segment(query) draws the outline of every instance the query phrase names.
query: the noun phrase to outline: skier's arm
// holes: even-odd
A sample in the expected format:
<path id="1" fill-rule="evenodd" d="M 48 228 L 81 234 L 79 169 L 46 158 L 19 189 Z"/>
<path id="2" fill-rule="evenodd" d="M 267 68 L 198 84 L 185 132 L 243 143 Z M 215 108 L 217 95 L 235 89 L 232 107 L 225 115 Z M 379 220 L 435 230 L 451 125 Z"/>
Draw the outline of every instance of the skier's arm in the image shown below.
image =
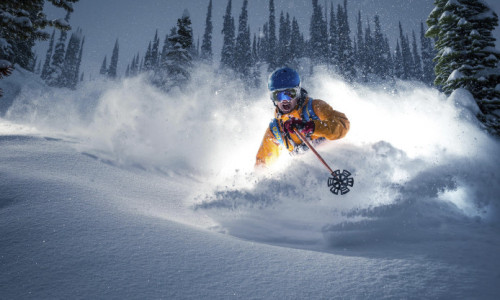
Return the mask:
<path id="1" fill-rule="evenodd" d="M 343 138 L 348 132 L 350 127 L 350 123 L 346 116 L 343 113 L 333 110 L 333 108 L 323 100 L 315 99 L 313 103 L 313 108 L 320 120 L 314 120 L 315 125 L 315 129 L 311 136 L 314 139 L 323 137 L 329 140 L 333 140 Z"/>
<path id="2" fill-rule="evenodd" d="M 264 167 L 271 164 L 278 158 L 280 149 L 278 143 L 268 127 L 265 134 L 257 154 L 256 159 L 255 167 Z"/>

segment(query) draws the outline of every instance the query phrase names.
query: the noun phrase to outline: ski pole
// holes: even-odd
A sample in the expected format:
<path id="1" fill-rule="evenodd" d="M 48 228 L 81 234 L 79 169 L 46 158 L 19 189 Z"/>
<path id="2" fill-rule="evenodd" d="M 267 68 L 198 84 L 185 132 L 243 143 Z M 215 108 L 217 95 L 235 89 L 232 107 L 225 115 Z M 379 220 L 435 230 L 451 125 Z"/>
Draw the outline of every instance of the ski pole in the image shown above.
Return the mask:
<path id="1" fill-rule="evenodd" d="M 351 173 L 346 170 L 341 171 L 339 170 L 333 171 L 330 167 L 317 151 L 300 131 L 294 128 L 295 133 L 312 151 L 322 163 L 329 171 L 333 177 L 328 178 L 328 187 L 330 187 L 330 191 L 338 196 L 339 191 L 343 195 L 349 192 L 351 190 L 347 187 L 352 187 L 354 182 L 354 178 L 350 178 Z"/>
<path id="2" fill-rule="evenodd" d="M 295 128 L 294 127 L 294 131 L 299 137 L 317 157 L 329 171 L 332 175 L 334 172 L 325 161 L 321 156 L 306 138 L 302 133 Z"/>

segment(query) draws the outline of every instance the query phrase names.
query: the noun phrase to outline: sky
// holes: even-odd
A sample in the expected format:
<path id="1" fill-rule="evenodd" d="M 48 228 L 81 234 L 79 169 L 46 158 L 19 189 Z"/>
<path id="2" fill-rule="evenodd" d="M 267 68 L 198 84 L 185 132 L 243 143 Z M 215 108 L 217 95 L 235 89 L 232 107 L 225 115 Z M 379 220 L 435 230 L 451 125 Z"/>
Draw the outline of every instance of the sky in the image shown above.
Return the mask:
<path id="1" fill-rule="evenodd" d="M 95 76 L 98 72 L 105 55 L 110 58 L 116 38 L 120 44 L 118 74 L 123 74 L 127 65 L 138 52 L 143 57 L 149 42 L 153 39 L 156 29 L 159 34 L 161 43 L 186 8 L 191 16 L 195 44 L 199 38 L 201 42 L 203 35 L 208 4 L 209 0 L 189 0 L 183 1 L 161 0 L 82 0 L 74 5 L 75 11 L 71 16 L 70 22 L 74 29 L 81 27 L 85 36 L 85 43 L 83 55 L 83 64 L 81 68 L 87 76 Z M 359 10 L 365 23 L 376 14 L 380 15 L 382 28 L 390 38 L 391 47 L 394 48 L 399 33 L 398 22 L 402 21 L 404 31 L 411 37 L 411 31 L 415 30 L 418 38 L 420 22 L 424 22 L 433 8 L 433 0 L 348 0 L 348 15 L 351 25 L 351 32 L 356 31 L 355 22 Z M 311 0 L 275 0 L 277 21 L 281 10 L 297 18 L 301 30 L 307 37 L 312 13 Z M 222 22 L 228 0 L 213 0 L 212 20 L 213 24 L 213 48 L 215 61 L 219 61 L 222 42 Z M 257 32 L 268 19 L 268 0 L 250 0 L 248 6 L 249 22 L 252 35 Z M 49 18 L 63 18 L 66 12 L 48 3 L 45 10 Z M 237 22 L 241 9 L 243 0 L 232 0 L 232 14 Z M 37 43 L 35 50 L 41 59 L 45 59 L 48 41 Z M 323 7 L 333 4 L 335 9 L 344 0 L 320 1 Z M 487 0 L 491 7 L 498 13 L 500 5 L 498 1 Z M 498 27 L 494 35 L 500 40 Z"/>

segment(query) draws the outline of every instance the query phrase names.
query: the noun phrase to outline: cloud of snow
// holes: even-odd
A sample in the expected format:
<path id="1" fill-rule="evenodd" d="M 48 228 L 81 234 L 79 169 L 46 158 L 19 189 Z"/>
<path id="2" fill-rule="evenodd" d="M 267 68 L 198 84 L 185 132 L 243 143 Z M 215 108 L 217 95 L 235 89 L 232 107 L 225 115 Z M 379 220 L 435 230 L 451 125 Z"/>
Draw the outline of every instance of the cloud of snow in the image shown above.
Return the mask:
<path id="1" fill-rule="evenodd" d="M 139 168 L 169 177 L 191 178 L 194 197 L 181 203 L 213 218 L 220 226 L 214 229 L 249 239 L 279 243 L 343 245 L 390 239 L 414 241 L 418 239 L 450 238 L 464 232 L 464 227 L 479 222 L 498 223 L 498 197 L 500 193 L 499 142 L 486 134 L 475 117 L 477 106 L 467 92 L 459 91 L 448 98 L 431 88 L 415 83 L 404 82 L 353 87 L 324 73 L 319 73 L 311 77 L 303 73 L 304 86 L 313 97 L 322 99 L 347 115 L 351 122 L 351 129 L 346 138 L 319 146 L 318 150 L 333 169 L 346 169 L 353 173 L 355 185 L 345 197 L 332 195 L 327 186 L 328 172 L 312 153 L 293 158 L 284 153 L 277 164 L 264 173 L 254 173 L 255 156 L 264 133 L 273 115 L 273 107 L 263 82 L 260 88 L 248 89 L 244 83 L 224 74 L 214 75 L 212 70 L 200 68 L 193 75 L 193 82 L 182 91 L 175 90 L 165 94 L 139 77 L 114 82 L 100 81 L 87 82 L 76 92 L 53 89 L 21 89 L 5 116 L 10 122 L 30 125 L 45 135 L 75 140 L 76 150 L 127 168 Z M 160 212 L 162 216 L 168 217 L 169 212 Z"/>

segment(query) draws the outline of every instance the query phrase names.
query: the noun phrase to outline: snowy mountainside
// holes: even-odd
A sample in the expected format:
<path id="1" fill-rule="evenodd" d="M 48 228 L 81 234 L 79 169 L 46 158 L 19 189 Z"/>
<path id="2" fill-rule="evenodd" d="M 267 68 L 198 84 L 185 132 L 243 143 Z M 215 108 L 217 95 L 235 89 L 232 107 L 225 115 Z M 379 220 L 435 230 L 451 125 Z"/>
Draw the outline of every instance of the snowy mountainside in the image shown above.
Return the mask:
<path id="1" fill-rule="evenodd" d="M 330 298 L 411 297 L 417 294 L 432 298 L 477 297 L 494 299 L 498 294 L 500 259 L 498 248 L 500 177 L 499 141 L 488 136 L 474 117 L 477 108 L 467 91 L 459 91 L 447 98 L 433 89 L 412 82 L 353 88 L 323 73 L 305 79 L 305 87 L 313 97 L 323 99 L 350 118 L 352 128 L 345 139 L 318 146 L 318 150 L 334 168 L 351 170 L 356 182 L 350 194 L 334 197 L 325 185 L 329 174 L 311 153 L 292 158 L 285 154 L 268 172 L 254 173 L 253 166 L 256 152 L 274 111 L 265 89 L 246 91 L 241 83 L 221 75 L 211 76 L 209 70 L 199 70 L 184 92 L 172 91 L 167 96 L 138 78 L 112 82 L 90 82 L 75 92 L 44 87 L 24 87 L 12 96 L 12 103 L 0 120 L 2 195 L 0 204 L 2 269 L 9 270 L 0 277 L 0 283 L 8 283 L 5 295 L 15 298 L 66 297 L 74 293 L 83 298 L 94 295 L 197 298 L 211 287 L 209 295 L 223 299 L 235 294 L 245 298 L 294 297 Z M 18 71 L 0 83 L 4 90 L 27 79 Z M 16 283 L 21 279 L 31 279 L 23 284 Z"/>

